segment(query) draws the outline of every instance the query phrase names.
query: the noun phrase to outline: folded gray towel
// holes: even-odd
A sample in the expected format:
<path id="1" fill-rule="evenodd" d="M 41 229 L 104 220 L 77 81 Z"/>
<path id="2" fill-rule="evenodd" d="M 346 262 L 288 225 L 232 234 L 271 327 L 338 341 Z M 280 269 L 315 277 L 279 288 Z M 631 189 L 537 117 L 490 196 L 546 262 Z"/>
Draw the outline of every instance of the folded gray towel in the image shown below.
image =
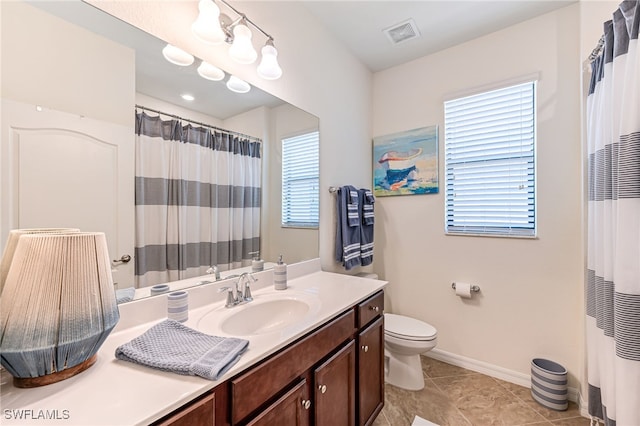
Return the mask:
<path id="1" fill-rule="evenodd" d="M 116 358 L 162 370 L 184 375 L 196 375 L 215 381 L 237 362 L 248 346 L 249 342 L 243 339 L 214 336 L 205 334 L 190 328 L 177 321 L 168 319 L 150 328 L 138 337 L 118 347 L 115 353 Z"/>
<path id="2" fill-rule="evenodd" d="M 127 302 L 132 301 L 135 295 L 135 288 L 133 287 L 128 287 L 130 288 L 120 289 L 116 290 L 116 300 L 118 304 Z"/>

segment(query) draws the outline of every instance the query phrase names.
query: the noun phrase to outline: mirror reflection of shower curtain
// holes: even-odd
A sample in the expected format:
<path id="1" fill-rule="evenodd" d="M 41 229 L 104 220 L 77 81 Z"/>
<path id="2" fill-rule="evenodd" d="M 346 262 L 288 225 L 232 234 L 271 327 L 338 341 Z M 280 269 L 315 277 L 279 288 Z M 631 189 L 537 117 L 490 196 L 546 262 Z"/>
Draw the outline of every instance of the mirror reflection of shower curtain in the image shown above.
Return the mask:
<path id="1" fill-rule="evenodd" d="M 217 265 L 222 271 L 249 265 L 251 258 L 250 252 L 258 251 L 260 246 L 261 160 L 261 143 L 207 128 L 184 125 L 180 120 L 163 120 L 158 116 L 153 117 L 142 112 L 136 114 L 136 186 L 135 195 L 136 249 L 136 286 L 141 287 L 203 275 L 213 265 Z"/>
<path id="2" fill-rule="evenodd" d="M 640 55 L 638 41 L 638 32 L 640 24 L 640 6 L 637 1 L 624 1 L 614 13 L 613 20 L 605 23 L 604 52 L 592 62 L 592 77 L 587 103 L 587 134 L 589 161 L 588 192 L 588 232 L 586 302 L 587 371 L 589 390 L 589 415 L 603 420 L 606 425 L 640 425 L 640 410 L 638 406 L 640 395 Z"/>

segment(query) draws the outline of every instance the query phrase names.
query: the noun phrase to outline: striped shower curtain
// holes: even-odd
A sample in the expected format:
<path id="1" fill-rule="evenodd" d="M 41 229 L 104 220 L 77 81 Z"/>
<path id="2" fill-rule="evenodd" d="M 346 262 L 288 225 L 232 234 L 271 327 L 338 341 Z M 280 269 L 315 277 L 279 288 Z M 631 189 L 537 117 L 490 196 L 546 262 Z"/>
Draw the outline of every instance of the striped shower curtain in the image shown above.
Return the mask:
<path id="1" fill-rule="evenodd" d="M 623 2 L 613 15 L 613 20 L 605 23 L 605 43 L 603 53 L 592 62 L 592 76 L 587 103 L 587 131 L 589 164 L 588 187 L 588 245 L 586 303 L 587 362 L 589 414 L 604 421 L 606 425 L 629 426 L 640 426 L 640 56 L 638 50 L 638 33 L 640 21 L 640 7 L 637 0 Z"/>
<path id="2" fill-rule="evenodd" d="M 163 120 L 157 116 L 153 117 L 142 112 L 136 114 L 136 184 L 135 192 L 136 264 L 136 286 L 141 287 L 202 275 L 214 264 L 222 271 L 248 265 L 252 257 L 249 253 L 260 250 L 261 143 L 211 129 L 184 124 L 178 120 Z"/>

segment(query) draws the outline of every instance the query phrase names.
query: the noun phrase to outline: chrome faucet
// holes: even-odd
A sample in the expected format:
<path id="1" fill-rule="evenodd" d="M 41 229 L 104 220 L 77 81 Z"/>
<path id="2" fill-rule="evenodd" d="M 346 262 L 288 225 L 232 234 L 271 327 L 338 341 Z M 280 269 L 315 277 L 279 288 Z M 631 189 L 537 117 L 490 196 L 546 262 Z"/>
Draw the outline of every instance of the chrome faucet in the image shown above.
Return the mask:
<path id="1" fill-rule="evenodd" d="M 249 272 L 244 272 L 238 276 L 238 278 L 232 286 L 221 287 L 217 292 L 227 291 L 227 298 L 225 306 L 226 308 L 230 308 L 244 302 L 249 302 L 253 300 L 250 288 L 250 283 L 258 280 Z"/>

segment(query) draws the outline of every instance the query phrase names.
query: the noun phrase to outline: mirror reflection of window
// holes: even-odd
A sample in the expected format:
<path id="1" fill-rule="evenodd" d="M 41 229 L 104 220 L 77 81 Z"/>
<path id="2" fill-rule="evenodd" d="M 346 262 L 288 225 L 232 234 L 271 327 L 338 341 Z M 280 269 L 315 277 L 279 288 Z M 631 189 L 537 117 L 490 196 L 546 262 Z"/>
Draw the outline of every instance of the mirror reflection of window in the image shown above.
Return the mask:
<path id="1" fill-rule="evenodd" d="M 281 223 L 283 227 L 317 228 L 319 223 L 319 131 L 315 131 L 291 137 L 282 139 L 282 216 Z"/>

